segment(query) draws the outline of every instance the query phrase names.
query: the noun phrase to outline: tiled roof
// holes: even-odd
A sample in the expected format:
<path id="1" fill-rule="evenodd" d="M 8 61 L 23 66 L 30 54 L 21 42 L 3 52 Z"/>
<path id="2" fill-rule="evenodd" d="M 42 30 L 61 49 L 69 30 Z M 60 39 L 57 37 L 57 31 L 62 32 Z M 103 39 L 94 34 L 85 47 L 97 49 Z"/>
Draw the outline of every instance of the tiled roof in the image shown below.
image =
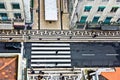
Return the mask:
<path id="1" fill-rule="evenodd" d="M 102 72 L 101 75 L 107 79 L 110 80 L 120 80 L 120 67 L 116 67 L 115 70 L 115 72 Z"/>
<path id="2" fill-rule="evenodd" d="M 17 57 L 0 57 L 0 80 L 17 80 L 17 67 L 18 69 L 17 62 Z"/>

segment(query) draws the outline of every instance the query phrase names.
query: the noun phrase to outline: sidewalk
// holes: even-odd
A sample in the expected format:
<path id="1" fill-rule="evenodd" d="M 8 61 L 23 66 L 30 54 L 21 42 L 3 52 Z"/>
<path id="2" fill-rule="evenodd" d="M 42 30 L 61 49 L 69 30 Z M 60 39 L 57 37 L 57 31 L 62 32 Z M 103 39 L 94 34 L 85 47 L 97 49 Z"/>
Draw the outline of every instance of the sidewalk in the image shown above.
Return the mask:
<path id="1" fill-rule="evenodd" d="M 69 14 L 63 14 L 62 17 L 63 26 L 63 30 L 69 30 Z"/>
<path id="2" fill-rule="evenodd" d="M 38 13 L 36 11 L 38 8 L 38 0 L 34 0 L 33 13 L 33 25 L 32 29 L 38 29 Z"/>

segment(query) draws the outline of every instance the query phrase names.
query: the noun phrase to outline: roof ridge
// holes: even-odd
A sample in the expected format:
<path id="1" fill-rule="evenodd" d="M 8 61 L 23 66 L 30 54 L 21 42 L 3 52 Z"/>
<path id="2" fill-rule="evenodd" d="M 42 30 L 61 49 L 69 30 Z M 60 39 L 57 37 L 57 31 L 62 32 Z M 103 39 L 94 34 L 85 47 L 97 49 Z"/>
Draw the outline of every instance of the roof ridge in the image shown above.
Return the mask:
<path id="1" fill-rule="evenodd" d="M 17 57 L 14 58 L 7 63 L 4 64 L 0 69 L 1 70 L 5 67 L 12 63 L 13 61 L 17 59 Z"/>

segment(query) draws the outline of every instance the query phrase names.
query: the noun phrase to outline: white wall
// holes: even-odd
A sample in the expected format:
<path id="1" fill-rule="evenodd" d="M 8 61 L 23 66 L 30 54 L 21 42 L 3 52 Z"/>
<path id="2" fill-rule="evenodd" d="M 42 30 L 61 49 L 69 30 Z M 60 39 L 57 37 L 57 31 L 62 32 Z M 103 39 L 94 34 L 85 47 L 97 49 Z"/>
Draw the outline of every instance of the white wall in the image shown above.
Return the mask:
<path id="1" fill-rule="evenodd" d="M 92 21 L 93 17 L 96 16 L 100 16 L 99 22 L 100 21 L 104 21 L 107 16 L 112 16 L 113 17 L 111 21 L 115 21 L 116 22 L 120 16 L 120 8 L 116 11 L 118 12 L 112 13 L 110 13 L 110 11 L 112 8 L 112 6 L 119 6 L 120 4 L 120 2 L 116 2 L 116 0 L 109 0 L 109 2 L 102 2 L 102 0 L 96 0 L 92 1 L 84 0 L 78 2 L 78 0 L 76 0 L 76 2 L 74 4 L 74 9 L 72 13 L 71 20 L 71 22 L 70 22 L 72 26 L 75 25 L 76 21 L 80 21 L 81 16 L 84 15 L 88 16 L 87 21 Z M 88 5 L 92 6 L 92 8 L 90 12 L 84 12 L 84 6 L 85 6 Z M 99 6 L 106 6 L 106 7 L 103 12 L 97 12 Z M 76 20 L 76 13 L 78 13 L 79 16 Z"/>
<path id="2" fill-rule="evenodd" d="M 25 13 L 25 22 L 27 23 L 31 23 L 31 18 L 30 5 L 30 0 L 23 0 Z"/>
<path id="3" fill-rule="evenodd" d="M 4 12 L 7 13 L 9 18 L 14 18 L 14 13 L 21 13 L 22 18 L 24 18 L 24 14 L 23 1 L 21 0 L 0 0 L 0 2 L 6 3 L 5 4 L 6 9 L 0 9 L 0 13 Z M 13 11 L 11 4 L 12 3 L 19 3 L 20 5 L 20 9 L 14 9 Z"/>

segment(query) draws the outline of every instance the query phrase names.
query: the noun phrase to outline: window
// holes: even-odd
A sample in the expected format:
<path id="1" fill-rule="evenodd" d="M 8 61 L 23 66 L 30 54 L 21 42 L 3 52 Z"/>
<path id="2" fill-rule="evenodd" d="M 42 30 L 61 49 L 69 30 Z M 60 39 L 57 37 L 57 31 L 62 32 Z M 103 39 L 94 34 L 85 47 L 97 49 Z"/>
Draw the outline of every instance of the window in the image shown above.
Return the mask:
<path id="1" fill-rule="evenodd" d="M 110 22 L 112 18 L 113 17 L 106 17 L 106 19 L 104 21 L 105 24 L 110 24 Z"/>
<path id="2" fill-rule="evenodd" d="M 19 3 L 12 3 L 12 8 L 15 9 L 20 9 L 20 7 Z"/>
<path id="3" fill-rule="evenodd" d="M 0 18 L 1 16 L 2 20 L 8 20 L 8 18 L 7 13 L 0 13 Z"/>
<path id="4" fill-rule="evenodd" d="M 109 12 L 116 12 L 117 11 L 119 7 L 112 7 L 111 11 Z"/>
<path id="5" fill-rule="evenodd" d="M 94 16 L 93 21 L 92 19 L 92 23 L 97 23 L 100 17 L 98 16 Z"/>
<path id="6" fill-rule="evenodd" d="M 16 19 L 21 18 L 21 13 L 14 13 L 14 16 Z"/>
<path id="7" fill-rule="evenodd" d="M 80 24 L 81 23 L 85 23 L 87 18 L 87 16 L 81 16 Z"/>
<path id="8" fill-rule="evenodd" d="M 119 22 L 120 24 L 120 18 L 118 18 L 117 22 Z"/>
<path id="9" fill-rule="evenodd" d="M 85 12 L 90 12 L 90 11 L 92 7 L 93 6 L 85 6 L 84 11 Z"/>
<path id="10" fill-rule="evenodd" d="M 105 8 L 105 6 L 99 6 L 97 11 L 99 12 L 103 12 Z"/>
<path id="11" fill-rule="evenodd" d="M 5 9 L 5 7 L 4 3 L 0 3 L 0 9 Z"/>

